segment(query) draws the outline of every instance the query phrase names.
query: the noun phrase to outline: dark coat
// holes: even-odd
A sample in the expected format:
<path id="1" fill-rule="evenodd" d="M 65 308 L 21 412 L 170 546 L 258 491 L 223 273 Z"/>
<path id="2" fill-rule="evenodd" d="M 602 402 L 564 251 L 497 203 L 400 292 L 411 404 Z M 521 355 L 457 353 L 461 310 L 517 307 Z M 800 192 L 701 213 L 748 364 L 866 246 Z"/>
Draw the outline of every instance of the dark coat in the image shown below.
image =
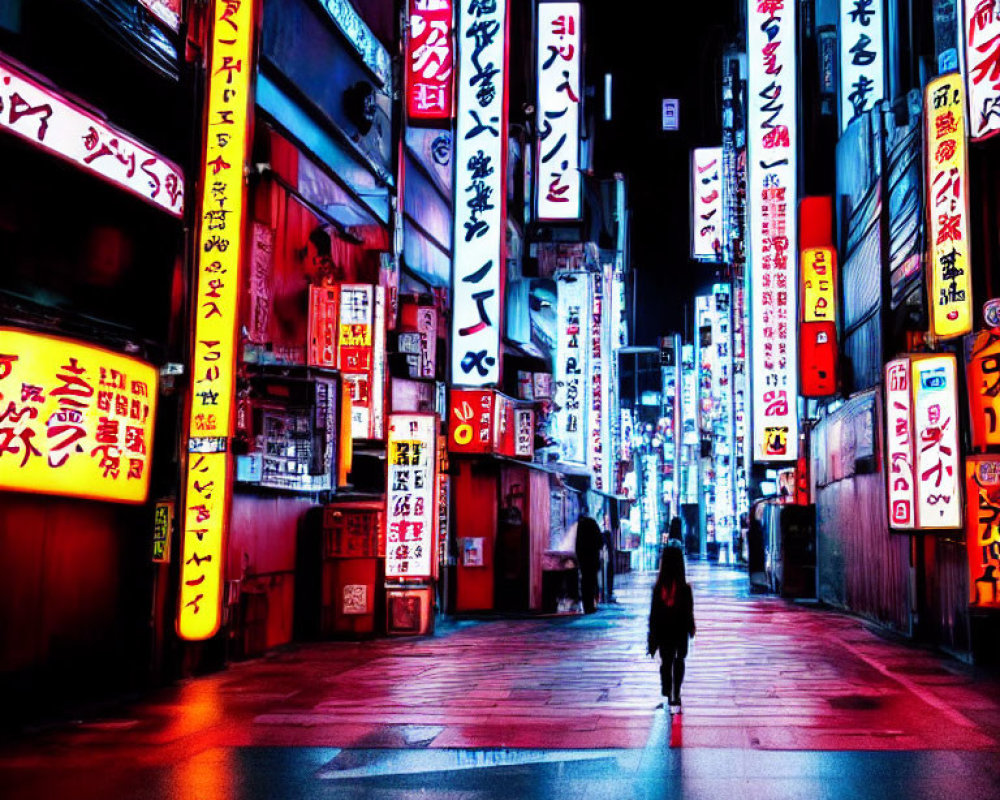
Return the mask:
<path id="1" fill-rule="evenodd" d="M 596 520 L 588 516 L 581 516 L 578 520 L 577 528 L 576 547 L 577 560 L 581 570 L 590 571 L 596 571 L 600 561 L 600 554 L 603 544 L 603 536 Z"/>
<path id="2" fill-rule="evenodd" d="M 667 606 L 663 598 L 663 590 L 659 584 L 654 586 L 652 595 L 649 619 L 648 651 L 652 656 L 659 649 L 671 649 L 675 646 L 686 645 L 687 638 L 695 635 L 696 628 L 693 613 L 693 595 L 689 585 L 685 583 L 678 587 L 677 595 L 673 606 Z"/>

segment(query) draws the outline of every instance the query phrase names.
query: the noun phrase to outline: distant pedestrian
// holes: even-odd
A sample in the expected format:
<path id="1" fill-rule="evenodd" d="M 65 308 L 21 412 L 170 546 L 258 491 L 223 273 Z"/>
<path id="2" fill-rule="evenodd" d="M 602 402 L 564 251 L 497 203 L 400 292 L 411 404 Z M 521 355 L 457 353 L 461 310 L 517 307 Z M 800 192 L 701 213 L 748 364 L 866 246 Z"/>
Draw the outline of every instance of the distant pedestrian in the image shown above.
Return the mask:
<path id="1" fill-rule="evenodd" d="M 603 543 L 602 534 L 597 522 L 584 511 L 579 516 L 577 525 L 576 546 L 576 553 L 581 575 L 581 583 L 582 599 L 585 613 L 593 613 L 596 609 L 596 600 L 598 585 L 598 573 L 600 566 L 600 555 Z"/>
<path id="2" fill-rule="evenodd" d="M 680 518 L 675 515 L 670 522 L 669 531 L 669 540 L 683 544 L 682 529 L 682 524 Z"/>
<path id="3" fill-rule="evenodd" d="M 653 589 L 650 609 L 647 654 L 653 656 L 659 651 L 661 658 L 661 692 L 671 706 L 681 707 L 681 688 L 685 671 L 685 660 L 688 650 L 688 638 L 694 636 L 696 628 L 693 612 L 693 596 L 685 577 L 684 557 L 682 547 L 670 543 L 662 552 L 659 573 Z"/>

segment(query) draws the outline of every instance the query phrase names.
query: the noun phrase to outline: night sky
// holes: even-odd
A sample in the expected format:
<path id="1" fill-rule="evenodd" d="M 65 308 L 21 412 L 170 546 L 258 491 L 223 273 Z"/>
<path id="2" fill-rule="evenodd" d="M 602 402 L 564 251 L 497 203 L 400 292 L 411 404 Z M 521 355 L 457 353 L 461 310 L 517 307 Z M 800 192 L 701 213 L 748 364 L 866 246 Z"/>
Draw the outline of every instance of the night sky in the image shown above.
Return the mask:
<path id="1" fill-rule="evenodd" d="M 691 148 L 721 144 L 721 50 L 734 28 L 733 0 L 698 0 L 690 4 L 664 3 L 627 4 L 617 0 L 597 0 L 588 4 L 587 40 L 591 79 L 598 87 L 596 101 L 603 102 L 603 73 L 613 73 L 613 122 L 598 123 L 596 172 L 605 176 L 619 170 L 627 176 L 632 217 L 632 263 L 637 269 L 635 344 L 653 345 L 660 334 L 685 330 L 684 306 L 700 286 L 712 283 L 714 268 L 689 259 L 689 161 Z M 662 98 L 680 99 L 680 132 L 661 131 Z M 690 336 L 691 324 L 689 311 L 686 331 Z"/>

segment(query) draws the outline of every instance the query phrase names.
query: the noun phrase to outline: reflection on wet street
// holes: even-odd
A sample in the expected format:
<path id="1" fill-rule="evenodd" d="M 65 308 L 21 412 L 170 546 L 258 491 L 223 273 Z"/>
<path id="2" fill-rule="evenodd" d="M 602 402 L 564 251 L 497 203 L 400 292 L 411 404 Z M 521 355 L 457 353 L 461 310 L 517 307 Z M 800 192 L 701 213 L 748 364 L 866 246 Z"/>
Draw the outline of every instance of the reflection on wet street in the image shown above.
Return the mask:
<path id="1" fill-rule="evenodd" d="M 164 690 L 99 718 L 33 732 L 0 751 L 0 775 L 7 797 L 265 798 L 738 797 L 997 796 L 1000 690 L 967 668 L 929 651 L 881 638 L 852 616 L 748 593 L 746 574 L 719 565 L 689 564 L 699 630 L 687 662 L 682 746 L 671 748 L 671 718 L 659 704 L 657 663 L 644 655 L 651 574 L 621 577 L 614 602 L 593 615 L 446 622 L 432 638 L 305 644 Z"/>

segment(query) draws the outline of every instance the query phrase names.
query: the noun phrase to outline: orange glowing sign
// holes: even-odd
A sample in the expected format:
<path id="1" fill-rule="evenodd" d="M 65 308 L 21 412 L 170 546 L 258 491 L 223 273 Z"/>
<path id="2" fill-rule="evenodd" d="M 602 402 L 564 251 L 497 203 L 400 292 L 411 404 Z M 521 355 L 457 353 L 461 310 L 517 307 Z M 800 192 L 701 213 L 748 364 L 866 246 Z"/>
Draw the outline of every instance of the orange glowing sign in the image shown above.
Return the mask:
<path id="1" fill-rule="evenodd" d="M 157 392 L 157 368 L 141 361 L 73 340 L 0 327 L 0 489 L 78 497 L 137 504 L 145 502 L 148 492 Z"/>
<path id="2" fill-rule="evenodd" d="M 973 446 L 978 448 L 993 445 L 1000 445 L 1000 334 L 986 329 L 966 339 L 967 347 L 967 381 Z"/>
<path id="3" fill-rule="evenodd" d="M 967 186 L 966 142 L 963 81 L 960 73 L 950 73 L 934 79 L 926 86 L 926 100 L 927 202 L 929 218 L 930 276 L 930 290 L 929 303 L 932 333 L 939 338 L 952 338 L 972 331 L 972 294 L 968 229 L 969 206 Z"/>
<path id="4" fill-rule="evenodd" d="M 226 520 L 228 516 L 231 478 L 227 440 L 232 430 L 235 388 L 237 306 L 245 214 L 244 169 L 247 155 L 252 63 L 253 3 L 213 0 L 212 8 L 211 58 L 207 92 L 205 143 L 200 185 L 202 190 L 199 221 L 197 294 L 194 307 L 195 321 L 185 507 L 183 513 L 182 571 L 177 630 L 182 639 L 199 640 L 213 636 L 221 621 L 222 577 Z"/>
<path id="5" fill-rule="evenodd" d="M 966 531 L 969 572 L 970 604 L 982 607 L 1000 607 L 1000 456 L 988 455 L 984 456 L 971 456 L 966 459 L 966 488 L 967 494 Z"/>

